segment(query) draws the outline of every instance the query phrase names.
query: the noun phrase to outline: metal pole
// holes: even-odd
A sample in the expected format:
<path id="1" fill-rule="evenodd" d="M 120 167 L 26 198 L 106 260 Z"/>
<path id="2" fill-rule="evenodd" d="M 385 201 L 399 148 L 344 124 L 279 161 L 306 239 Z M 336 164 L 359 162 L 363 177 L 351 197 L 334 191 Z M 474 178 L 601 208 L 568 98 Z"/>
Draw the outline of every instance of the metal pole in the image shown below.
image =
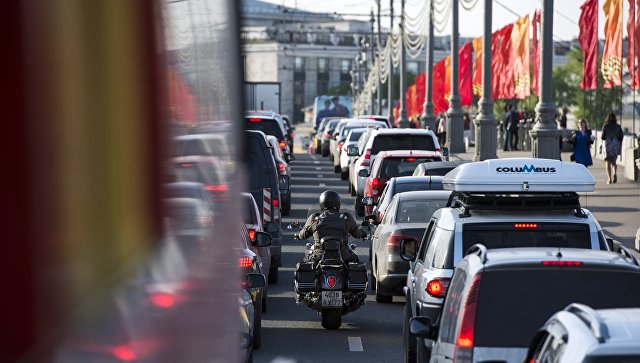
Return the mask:
<path id="1" fill-rule="evenodd" d="M 381 71 L 380 66 L 380 56 L 379 52 L 381 49 L 382 44 L 381 35 L 381 0 L 376 0 L 377 4 L 377 40 L 375 49 L 378 51 L 378 55 L 377 60 L 378 60 L 377 79 L 377 103 L 376 109 L 377 114 L 382 115 L 382 97 L 381 93 L 382 91 L 382 87 L 380 75 Z"/>
<path id="2" fill-rule="evenodd" d="M 492 44 L 492 0 L 484 0 L 484 22 L 482 52 L 482 96 L 478 102 L 479 113 L 474 122 L 476 126 L 475 137 L 476 143 L 474 161 L 480 161 L 497 158 L 497 135 L 496 122 L 493 110 L 492 89 L 492 72 L 491 68 L 492 58 L 492 53 L 491 48 Z"/>
<path id="3" fill-rule="evenodd" d="M 405 33 L 405 4 L 406 0 L 401 0 L 400 36 L 400 91 L 399 89 L 400 95 L 399 115 L 398 126 L 400 128 L 409 128 L 409 120 L 407 119 L 406 104 L 406 58 L 404 41 Z"/>
<path id="4" fill-rule="evenodd" d="M 394 69 L 392 57 L 393 50 L 391 49 L 389 60 L 388 85 L 388 113 L 390 124 L 394 126 L 394 117 L 393 113 L 394 107 Z M 387 43 L 393 42 L 393 31 L 394 12 L 394 8 L 393 6 L 394 0 L 390 0 L 390 30 L 389 35 L 387 39 Z M 389 47 L 393 49 L 393 43 Z"/>
<path id="5" fill-rule="evenodd" d="M 452 24 L 451 47 L 451 55 L 452 59 L 451 66 L 451 94 L 449 98 L 449 104 L 447 128 L 447 145 L 452 153 L 461 153 L 466 151 L 463 136 L 463 115 L 459 93 L 459 43 L 458 20 L 458 10 L 459 8 L 457 0 L 452 0 Z"/>
<path id="6" fill-rule="evenodd" d="M 428 127 L 435 132 L 436 130 L 436 119 L 433 113 L 432 91 L 433 79 L 433 37 L 433 0 L 430 1 L 428 20 L 428 33 L 426 57 L 426 70 L 425 68 L 426 76 L 426 86 L 425 88 L 426 92 L 422 118 L 422 127 Z"/>
<path id="7" fill-rule="evenodd" d="M 370 14 L 370 20 L 371 26 L 369 46 L 370 46 L 371 60 L 370 58 L 371 66 L 372 71 L 376 60 L 375 55 L 375 47 L 374 32 L 375 20 L 374 13 L 372 7 Z M 373 114 L 377 112 L 379 106 L 376 107 L 375 97 L 371 91 L 371 97 L 370 114 Z M 368 77 L 370 75 L 367 75 L 367 79 Z"/>
<path id="8" fill-rule="evenodd" d="M 560 132 L 557 128 L 554 119 L 555 108 L 552 101 L 552 78 L 553 34 L 553 0 L 543 0 L 542 19 L 542 28 L 540 62 L 540 98 L 535 110 L 536 112 L 536 122 L 530 133 L 533 140 L 533 147 L 532 151 L 533 157 L 560 160 L 560 151 L 559 142 Z"/>

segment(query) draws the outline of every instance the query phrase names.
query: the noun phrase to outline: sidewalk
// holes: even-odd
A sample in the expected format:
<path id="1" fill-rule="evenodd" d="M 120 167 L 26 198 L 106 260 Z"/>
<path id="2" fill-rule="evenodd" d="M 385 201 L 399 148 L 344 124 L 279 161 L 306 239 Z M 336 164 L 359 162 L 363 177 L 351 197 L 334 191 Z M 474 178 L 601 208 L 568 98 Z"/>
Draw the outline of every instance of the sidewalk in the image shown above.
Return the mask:
<path id="1" fill-rule="evenodd" d="M 594 158 L 593 164 L 589 169 L 596 181 L 595 191 L 591 193 L 582 193 L 581 204 L 591 211 L 600 223 L 607 236 L 619 241 L 629 247 L 634 247 L 635 236 L 640 224 L 640 183 L 631 181 L 623 178 L 623 168 L 618 165 L 618 182 L 614 184 L 606 184 L 606 175 L 604 161 Z M 511 158 L 532 157 L 532 151 L 508 151 L 498 150 L 498 158 Z M 473 160 L 475 153 L 475 147 L 470 147 L 466 153 L 451 154 L 451 160 Z M 564 152 L 561 157 L 563 161 L 570 161 L 570 152 Z"/>

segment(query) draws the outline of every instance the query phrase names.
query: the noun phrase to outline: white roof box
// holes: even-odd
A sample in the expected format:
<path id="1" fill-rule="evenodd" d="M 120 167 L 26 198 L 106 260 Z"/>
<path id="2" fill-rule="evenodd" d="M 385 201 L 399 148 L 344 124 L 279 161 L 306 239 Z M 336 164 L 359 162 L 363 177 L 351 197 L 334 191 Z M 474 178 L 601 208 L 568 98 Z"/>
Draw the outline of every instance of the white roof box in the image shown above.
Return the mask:
<path id="1" fill-rule="evenodd" d="M 445 175 L 443 179 L 443 186 L 445 190 L 464 192 L 593 192 L 595 187 L 595 179 L 583 164 L 548 159 L 530 158 L 508 158 L 506 159 L 493 159 L 480 162 L 467 163 L 459 166 Z"/>

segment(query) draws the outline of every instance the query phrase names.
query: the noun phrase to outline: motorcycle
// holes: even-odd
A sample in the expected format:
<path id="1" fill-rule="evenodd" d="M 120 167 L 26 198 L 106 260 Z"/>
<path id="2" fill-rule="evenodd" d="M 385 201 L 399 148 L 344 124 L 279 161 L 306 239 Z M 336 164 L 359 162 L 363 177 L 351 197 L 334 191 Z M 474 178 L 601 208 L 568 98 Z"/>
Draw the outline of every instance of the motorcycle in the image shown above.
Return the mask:
<path id="1" fill-rule="evenodd" d="M 326 237 L 321 239 L 323 254 L 315 267 L 312 262 L 299 262 L 294 276 L 294 287 L 297 294 L 297 303 L 303 303 L 321 314 L 321 323 L 323 328 L 331 330 L 339 329 L 342 322 L 342 316 L 359 308 L 365 303 L 368 280 L 367 276 L 366 265 L 362 262 L 345 264 L 341 256 L 340 249 L 343 242 L 339 237 Z M 306 255 L 314 253 L 314 245 L 308 242 Z M 288 229 L 296 228 L 301 229 L 301 224 L 296 222 L 289 225 Z M 348 246 L 352 251 L 356 247 L 354 243 Z"/>

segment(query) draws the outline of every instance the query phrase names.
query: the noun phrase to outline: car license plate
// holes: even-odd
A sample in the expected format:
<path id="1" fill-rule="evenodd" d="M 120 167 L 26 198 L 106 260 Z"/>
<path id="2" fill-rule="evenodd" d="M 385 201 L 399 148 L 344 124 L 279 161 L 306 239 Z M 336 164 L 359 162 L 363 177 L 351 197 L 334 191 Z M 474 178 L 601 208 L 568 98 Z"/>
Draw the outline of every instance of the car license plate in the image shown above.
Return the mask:
<path id="1" fill-rule="evenodd" d="M 325 307 L 342 307 L 342 291 L 322 291 L 322 306 Z"/>

